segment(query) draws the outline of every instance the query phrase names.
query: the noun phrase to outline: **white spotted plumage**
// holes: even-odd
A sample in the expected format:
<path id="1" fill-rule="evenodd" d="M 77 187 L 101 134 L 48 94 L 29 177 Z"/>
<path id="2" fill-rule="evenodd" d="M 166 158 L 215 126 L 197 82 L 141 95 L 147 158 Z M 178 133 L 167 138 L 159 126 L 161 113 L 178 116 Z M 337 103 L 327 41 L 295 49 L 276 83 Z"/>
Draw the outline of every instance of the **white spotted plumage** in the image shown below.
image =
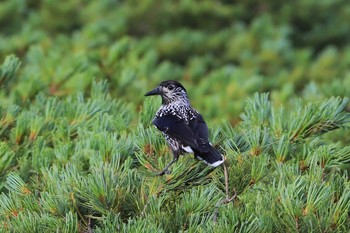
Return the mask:
<path id="1" fill-rule="evenodd" d="M 198 114 L 198 112 L 194 109 L 188 104 L 188 105 L 181 104 L 177 102 L 173 102 L 175 103 L 166 104 L 166 105 L 163 104 L 157 112 L 155 116 L 155 118 L 164 116 L 165 115 L 171 115 L 176 116 L 180 119 L 185 121 L 187 123 L 192 120 L 195 119 Z"/>
<path id="2" fill-rule="evenodd" d="M 176 161 L 181 154 L 188 153 L 193 153 L 195 157 L 203 161 L 212 167 L 216 167 L 224 162 L 224 157 L 217 150 L 213 148 L 208 140 L 208 128 L 203 118 L 195 109 L 191 107 L 185 88 L 177 81 L 170 80 L 160 83 L 158 87 L 147 93 L 146 96 L 155 95 L 160 95 L 162 99 L 162 103 L 153 120 L 153 124 L 161 131 L 173 152 L 174 158 L 159 174 L 162 175 L 168 172 L 168 167 Z"/>

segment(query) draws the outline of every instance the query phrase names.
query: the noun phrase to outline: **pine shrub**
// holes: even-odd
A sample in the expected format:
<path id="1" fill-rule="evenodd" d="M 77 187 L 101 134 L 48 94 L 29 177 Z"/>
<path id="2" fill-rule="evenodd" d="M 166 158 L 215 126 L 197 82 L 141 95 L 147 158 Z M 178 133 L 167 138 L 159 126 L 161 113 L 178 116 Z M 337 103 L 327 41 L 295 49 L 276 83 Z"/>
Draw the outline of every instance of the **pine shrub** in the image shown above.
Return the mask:
<path id="1" fill-rule="evenodd" d="M 137 1 L 92 1 L 70 0 L 59 4 L 46 0 L 39 1 L 5 0 L 0 3 L 0 165 L 0 232 L 301 232 L 349 232 L 350 184 L 348 175 L 350 160 L 349 113 L 350 55 L 349 5 L 346 0 L 332 1 L 298 1 L 282 3 L 251 1 L 162 1 L 155 0 Z M 145 99 L 143 94 L 165 79 L 179 79 L 186 87 L 193 105 L 202 113 L 210 128 L 210 138 L 214 145 L 226 157 L 225 165 L 214 169 L 188 155 L 181 156 L 171 169 L 171 173 L 161 177 L 155 175 L 172 159 L 172 155 L 162 136 L 152 125 L 152 119 L 160 104 L 159 99 Z"/>

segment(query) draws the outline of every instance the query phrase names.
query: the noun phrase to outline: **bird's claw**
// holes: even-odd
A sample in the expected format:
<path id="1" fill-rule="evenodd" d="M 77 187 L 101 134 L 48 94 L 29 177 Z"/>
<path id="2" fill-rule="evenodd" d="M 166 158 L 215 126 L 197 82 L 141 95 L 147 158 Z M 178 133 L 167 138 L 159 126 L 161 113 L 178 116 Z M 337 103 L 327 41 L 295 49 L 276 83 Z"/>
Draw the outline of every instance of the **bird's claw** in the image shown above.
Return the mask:
<path id="1" fill-rule="evenodd" d="M 165 174 L 169 174 L 172 172 L 168 170 L 170 169 L 167 168 L 165 169 L 164 169 L 160 172 L 156 174 L 159 176 L 163 176 Z"/>

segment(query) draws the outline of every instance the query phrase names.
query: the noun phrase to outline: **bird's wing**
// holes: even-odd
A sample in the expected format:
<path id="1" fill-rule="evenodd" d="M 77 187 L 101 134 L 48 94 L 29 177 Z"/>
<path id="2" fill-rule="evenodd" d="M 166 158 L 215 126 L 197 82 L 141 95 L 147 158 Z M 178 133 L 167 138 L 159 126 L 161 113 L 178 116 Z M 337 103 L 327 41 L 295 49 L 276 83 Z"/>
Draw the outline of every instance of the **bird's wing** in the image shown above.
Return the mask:
<path id="1" fill-rule="evenodd" d="M 200 139 L 201 142 L 206 144 L 207 142 L 208 144 L 208 128 L 202 116 L 198 113 L 197 112 L 196 118 L 192 120 L 189 122 L 189 126 L 192 131 L 197 139 Z"/>
<path id="2" fill-rule="evenodd" d="M 207 131 L 207 127 L 201 116 L 197 119 L 192 120 L 188 125 L 182 120 L 176 116 L 170 115 L 164 115 L 164 116 L 154 119 L 153 124 L 161 131 L 174 138 L 178 140 L 183 144 L 192 148 L 192 150 L 200 152 L 204 152 L 208 150 L 207 146 L 208 142 L 207 137 L 208 132 Z"/>

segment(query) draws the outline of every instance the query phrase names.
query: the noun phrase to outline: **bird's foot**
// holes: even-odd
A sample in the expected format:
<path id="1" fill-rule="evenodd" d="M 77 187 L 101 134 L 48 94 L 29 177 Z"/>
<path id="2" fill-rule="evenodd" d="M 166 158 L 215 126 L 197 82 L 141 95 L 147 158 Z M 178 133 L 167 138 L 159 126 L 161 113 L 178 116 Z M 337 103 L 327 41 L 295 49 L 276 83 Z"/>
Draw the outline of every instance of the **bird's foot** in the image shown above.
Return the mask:
<path id="1" fill-rule="evenodd" d="M 164 169 L 160 172 L 156 174 L 159 176 L 163 176 L 165 174 L 169 174 L 172 172 L 167 168 Z"/>
<path id="2" fill-rule="evenodd" d="M 156 175 L 161 176 L 165 174 L 170 174 L 171 172 L 170 170 L 169 172 L 169 167 L 178 160 L 178 156 L 175 156 L 173 160 L 159 173 Z"/>

